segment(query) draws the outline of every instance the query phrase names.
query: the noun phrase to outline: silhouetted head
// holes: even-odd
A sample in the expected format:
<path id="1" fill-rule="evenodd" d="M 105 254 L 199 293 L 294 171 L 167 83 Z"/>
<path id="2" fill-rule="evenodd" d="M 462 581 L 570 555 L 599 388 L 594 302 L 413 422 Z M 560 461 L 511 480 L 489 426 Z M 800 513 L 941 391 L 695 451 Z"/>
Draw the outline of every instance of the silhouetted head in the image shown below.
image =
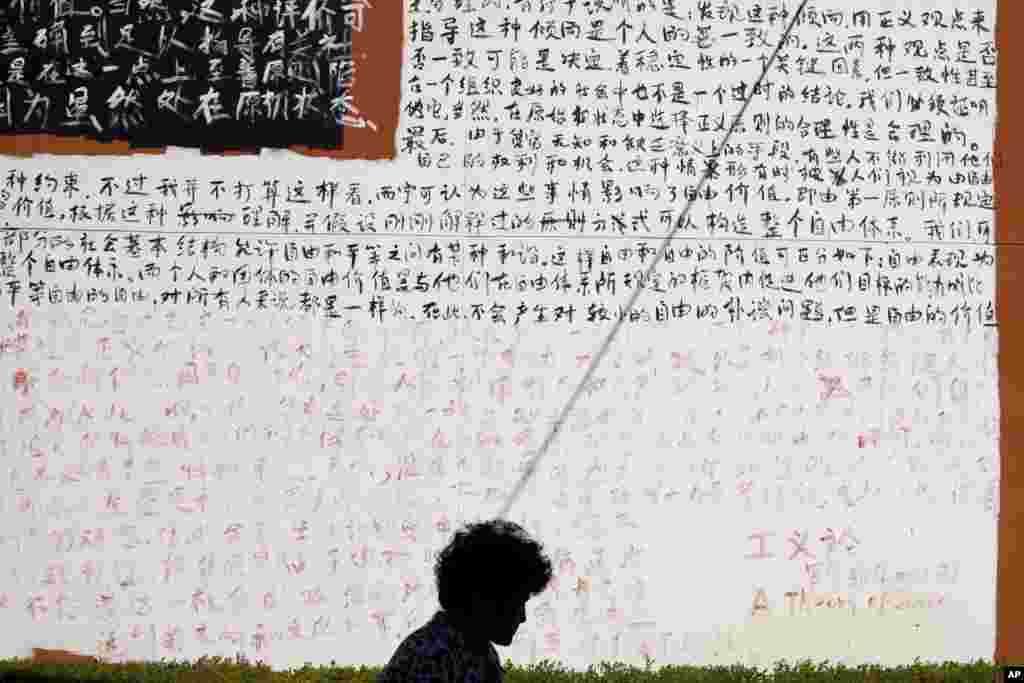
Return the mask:
<path id="1" fill-rule="evenodd" d="M 468 638 L 477 642 L 491 642 L 505 646 L 511 644 L 519 625 L 526 620 L 525 604 L 532 597 L 544 591 L 552 577 L 552 565 L 538 542 L 530 538 L 521 526 L 504 519 L 469 524 L 456 532 L 452 540 L 439 554 L 434 569 L 441 607 L 462 627 Z"/>

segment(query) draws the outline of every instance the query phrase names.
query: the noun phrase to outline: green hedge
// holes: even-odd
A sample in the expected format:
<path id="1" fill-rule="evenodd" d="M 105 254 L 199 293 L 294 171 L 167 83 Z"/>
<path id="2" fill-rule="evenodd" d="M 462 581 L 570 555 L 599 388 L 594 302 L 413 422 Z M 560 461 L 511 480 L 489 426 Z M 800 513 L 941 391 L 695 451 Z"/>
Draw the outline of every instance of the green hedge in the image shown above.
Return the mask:
<path id="1" fill-rule="evenodd" d="M 771 672 L 737 665 L 710 667 L 670 666 L 660 667 L 651 659 L 644 668 L 604 663 L 585 672 L 574 672 L 549 659 L 535 665 L 521 668 L 506 661 L 505 680 L 509 683 L 581 683 L 585 682 L 644 683 L 648 681 L 698 683 L 808 683 L 812 681 L 828 681 L 838 683 L 1002 683 L 1002 666 L 981 660 L 974 663 L 916 664 L 898 667 L 862 666 L 854 668 L 807 661 L 794 664 L 778 663 Z M 234 659 L 204 658 L 194 662 L 169 661 L 119 664 L 103 663 L 74 665 L 33 663 L 29 660 L 0 660 L 0 680 L 39 683 L 75 680 L 118 683 L 373 683 L 380 667 L 340 667 L 332 665 L 314 666 L 308 663 L 303 668 L 275 671 L 264 665 L 250 664 L 242 656 Z"/>

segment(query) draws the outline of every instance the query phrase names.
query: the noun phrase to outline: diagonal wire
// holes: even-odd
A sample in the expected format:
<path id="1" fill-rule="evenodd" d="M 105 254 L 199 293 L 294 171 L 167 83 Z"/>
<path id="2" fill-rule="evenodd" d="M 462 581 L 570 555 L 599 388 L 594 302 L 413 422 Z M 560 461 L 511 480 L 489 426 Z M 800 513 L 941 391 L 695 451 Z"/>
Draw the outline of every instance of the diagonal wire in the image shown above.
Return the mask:
<path id="1" fill-rule="evenodd" d="M 506 518 L 512 506 L 520 496 L 527 483 L 536 471 L 539 461 L 546 455 L 576 403 L 622 327 L 625 317 L 633 308 L 643 290 L 638 286 L 631 296 L 624 313 L 620 315 L 576 388 L 543 442 L 539 450 L 507 497 L 498 517 Z M 750 103 L 754 93 L 759 87 L 782 47 L 786 42 L 807 1 L 802 0 L 782 35 L 779 42 L 747 96 L 714 155 L 716 157 L 725 147 Z M 694 202 L 714 168 L 714 162 L 709 160 L 705 171 L 688 202 L 671 230 L 662 241 L 657 253 L 646 271 L 645 281 L 650 279 L 655 269 L 662 259 L 668 246 L 687 217 Z"/>

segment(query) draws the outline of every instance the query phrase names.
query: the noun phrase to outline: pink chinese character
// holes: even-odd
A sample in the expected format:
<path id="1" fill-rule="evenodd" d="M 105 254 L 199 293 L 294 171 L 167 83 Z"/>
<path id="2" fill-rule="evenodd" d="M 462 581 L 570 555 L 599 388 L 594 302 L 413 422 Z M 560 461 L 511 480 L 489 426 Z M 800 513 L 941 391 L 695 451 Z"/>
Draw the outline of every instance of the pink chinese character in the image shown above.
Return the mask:
<path id="1" fill-rule="evenodd" d="M 443 410 L 443 414 L 447 417 L 455 416 L 460 417 L 465 416 L 465 406 L 462 401 L 450 400 L 448 406 Z"/>
<path id="2" fill-rule="evenodd" d="M 176 652 L 177 631 L 176 627 L 168 625 L 166 626 L 161 635 L 160 641 L 162 648 L 171 653 Z"/>
<path id="3" fill-rule="evenodd" d="M 319 402 L 315 396 L 312 396 L 304 402 L 304 412 L 306 415 L 313 416 L 319 414 L 320 410 Z"/>
<path id="4" fill-rule="evenodd" d="M 432 447 L 440 449 L 444 449 L 449 447 L 450 443 L 448 439 L 442 431 L 439 429 L 435 431 L 432 440 Z"/>
<path id="5" fill-rule="evenodd" d="M 232 363 L 227 367 L 226 374 L 226 378 L 228 383 L 236 385 L 239 383 L 241 374 L 240 367 L 237 363 Z"/>
<path id="6" fill-rule="evenodd" d="M 177 377 L 179 389 L 188 384 L 198 384 L 199 382 L 198 370 L 196 366 L 193 362 L 188 362 L 186 366 L 178 371 L 178 375 Z"/>
<path id="7" fill-rule="evenodd" d="M 505 350 L 498 354 L 498 361 L 500 366 L 506 369 L 512 368 L 514 364 L 514 355 L 512 350 Z"/>
<path id="8" fill-rule="evenodd" d="M 767 559 L 775 556 L 773 555 L 775 554 L 766 552 L 766 538 L 775 534 L 771 532 L 760 532 L 756 532 L 747 537 L 752 541 L 756 539 L 758 542 L 758 548 L 756 552 L 751 554 L 747 554 L 745 557 L 749 559 Z"/>
<path id="9" fill-rule="evenodd" d="M 351 372 L 347 369 L 339 369 L 335 374 L 334 381 L 336 386 L 341 387 L 347 386 L 351 379 Z"/>
<path id="10" fill-rule="evenodd" d="M 831 374 L 819 373 L 818 378 L 823 385 L 823 389 L 821 395 L 821 400 L 827 400 L 833 398 L 845 398 L 850 396 L 849 392 L 846 388 L 842 376 L 834 373 Z"/>
<path id="11" fill-rule="evenodd" d="M 46 423 L 47 427 L 54 431 L 59 431 L 63 428 L 64 412 L 60 407 L 50 407 L 49 412 L 49 417 Z"/>
<path id="12" fill-rule="evenodd" d="M 688 366 L 690 362 L 690 352 L 683 352 L 675 351 L 671 353 L 672 365 L 674 369 L 681 369 Z"/>
<path id="13" fill-rule="evenodd" d="M 263 605 L 265 609 L 269 610 L 274 609 L 276 603 L 273 596 L 271 592 L 266 592 L 263 597 Z"/>
<path id="14" fill-rule="evenodd" d="M 807 547 L 807 541 L 808 533 L 794 530 L 787 540 L 793 547 L 793 551 L 788 557 L 788 559 L 794 559 L 801 555 L 805 555 L 811 559 L 815 558 L 814 554 L 809 551 Z"/>

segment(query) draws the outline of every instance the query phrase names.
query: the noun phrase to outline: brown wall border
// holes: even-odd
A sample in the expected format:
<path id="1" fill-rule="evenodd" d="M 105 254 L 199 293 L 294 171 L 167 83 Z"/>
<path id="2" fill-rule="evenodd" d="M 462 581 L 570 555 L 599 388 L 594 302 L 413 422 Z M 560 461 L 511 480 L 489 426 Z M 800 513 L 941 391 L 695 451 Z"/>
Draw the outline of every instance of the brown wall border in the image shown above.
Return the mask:
<path id="1" fill-rule="evenodd" d="M 1024 44 L 1010 39 L 1013 27 L 1024 22 L 1024 2 L 1020 0 L 998 0 L 995 33 L 997 48 L 997 113 L 993 175 L 997 234 L 996 265 L 997 270 L 996 305 L 998 320 L 998 357 L 1000 413 L 1000 468 L 995 661 L 1001 664 L 1024 664 L 1024 556 L 1018 547 L 1024 547 L 1024 495 L 1017 497 L 1015 491 L 1024 491 L 1024 470 L 1011 454 L 1024 450 L 1024 354 L 1018 355 L 1012 351 L 1024 348 L 1024 296 L 1010 296 L 1016 285 L 1024 284 L 1024 195 L 1024 164 L 1015 163 L 1017 159 L 1024 159 L 1024 127 L 1009 125 L 1019 116 L 1024 117 L 1024 92 L 1011 86 L 1009 75 L 1024 69 Z"/>
<path id="2" fill-rule="evenodd" d="M 343 132 L 343 145 L 338 149 L 319 149 L 296 146 L 292 150 L 305 156 L 338 159 L 393 159 L 396 155 L 395 133 L 398 125 L 401 95 L 401 67 L 404 38 L 404 0 L 367 0 L 370 6 L 366 11 L 363 31 L 353 31 L 353 58 L 355 70 L 352 86 L 353 101 L 363 117 L 374 122 L 378 129 L 346 127 Z M 106 156 L 159 155 L 165 153 L 163 148 L 135 149 L 126 141 L 105 143 L 82 137 L 47 135 L 0 135 L 0 155 L 27 157 L 38 154 Z M 216 156 L 237 156 L 254 152 L 226 152 Z"/>

